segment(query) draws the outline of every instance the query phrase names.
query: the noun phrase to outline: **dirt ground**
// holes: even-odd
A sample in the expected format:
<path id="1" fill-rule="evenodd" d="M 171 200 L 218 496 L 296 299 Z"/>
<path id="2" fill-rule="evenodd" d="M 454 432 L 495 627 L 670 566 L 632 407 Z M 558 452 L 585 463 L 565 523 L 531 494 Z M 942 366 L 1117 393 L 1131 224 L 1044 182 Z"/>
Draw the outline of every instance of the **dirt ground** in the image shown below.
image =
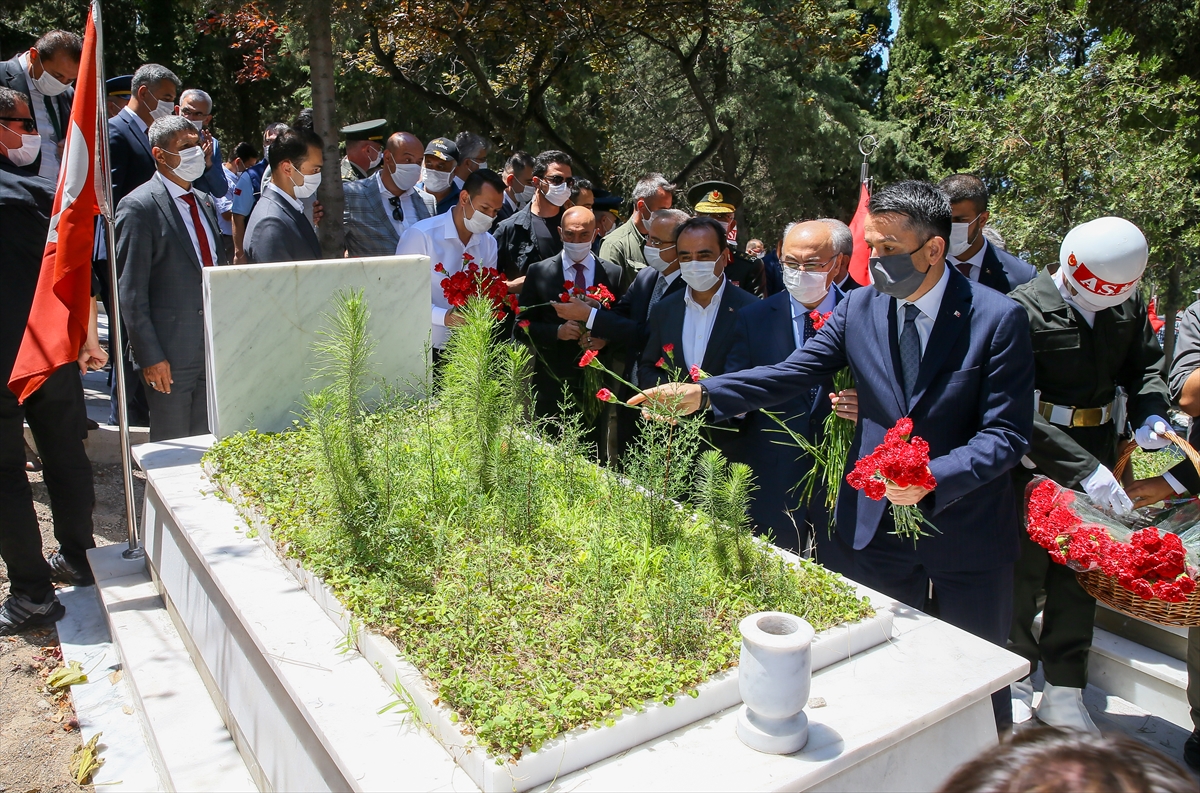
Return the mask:
<path id="1" fill-rule="evenodd" d="M 73 705 L 67 693 L 56 694 L 45 685 L 46 676 L 62 664 L 58 636 L 54 628 L 13 637 L 0 637 L 0 793 L 54 793 L 94 789 L 75 785 L 69 770 L 71 755 L 81 744 Z M 94 465 L 97 504 L 94 516 L 96 543 L 100 545 L 126 542 L 125 509 L 120 465 Z M 40 473 L 29 474 L 42 533 L 44 551 L 48 553 L 58 547 L 54 539 L 47 492 Z M 8 596 L 7 569 L 0 560 L 0 599 Z M 138 478 L 135 485 L 136 503 L 141 505 L 143 478 Z"/>

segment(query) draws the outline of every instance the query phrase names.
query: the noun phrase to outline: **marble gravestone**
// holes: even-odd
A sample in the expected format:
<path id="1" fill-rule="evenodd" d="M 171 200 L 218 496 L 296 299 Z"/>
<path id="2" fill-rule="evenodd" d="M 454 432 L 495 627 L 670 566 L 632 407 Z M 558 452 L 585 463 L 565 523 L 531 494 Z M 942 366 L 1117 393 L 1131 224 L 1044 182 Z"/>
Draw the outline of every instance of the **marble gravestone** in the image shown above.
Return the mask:
<path id="1" fill-rule="evenodd" d="M 431 273 L 427 256 L 393 256 L 383 257 L 215 267 L 204 269 L 203 278 L 209 423 L 217 439 L 251 428 L 275 433 L 289 427 L 300 408 L 302 395 L 318 386 L 311 378 L 317 358 L 312 348 L 334 305 L 333 296 L 340 290 L 363 290 L 370 316 L 368 329 L 376 344 L 370 365 L 386 382 L 408 389 L 424 380 L 431 327 L 430 297 Z"/>

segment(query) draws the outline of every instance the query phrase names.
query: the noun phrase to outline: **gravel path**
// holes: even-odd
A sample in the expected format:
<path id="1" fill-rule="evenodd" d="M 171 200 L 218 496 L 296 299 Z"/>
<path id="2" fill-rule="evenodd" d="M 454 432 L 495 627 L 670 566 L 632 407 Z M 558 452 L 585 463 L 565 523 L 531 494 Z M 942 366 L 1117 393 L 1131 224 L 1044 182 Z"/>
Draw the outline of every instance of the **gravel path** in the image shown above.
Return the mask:
<path id="1" fill-rule="evenodd" d="M 45 678 L 62 663 L 57 631 L 49 629 L 0 639 L 0 793 L 77 791 L 82 789 L 73 781 L 69 769 L 70 756 L 80 744 L 74 709 L 68 694 L 53 692 L 45 686 Z M 120 465 L 94 465 L 97 502 L 94 518 L 96 543 L 103 545 L 126 542 L 124 499 Z M 58 547 L 53 535 L 48 496 L 40 473 L 32 472 L 29 477 L 32 486 L 46 554 Z M 0 560 L 0 598 L 8 596 L 7 569 Z M 136 471 L 136 503 L 141 505 L 144 478 Z"/>

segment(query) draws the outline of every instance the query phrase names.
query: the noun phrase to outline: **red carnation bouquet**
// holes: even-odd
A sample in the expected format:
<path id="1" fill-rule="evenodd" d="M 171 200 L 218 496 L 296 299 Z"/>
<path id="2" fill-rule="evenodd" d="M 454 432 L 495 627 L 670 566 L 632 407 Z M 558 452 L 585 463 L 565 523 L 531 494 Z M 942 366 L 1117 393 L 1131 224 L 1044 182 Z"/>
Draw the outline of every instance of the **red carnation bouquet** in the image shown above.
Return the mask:
<path id="1" fill-rule="evenodd" d="M 435 265 L 434 270 L 446 276 L 441 281 L 444 296 L 452 308 L 464 308 L 472 297 L 481 297 L 489 301 L 493 307 L 497 319 L 503 319 L 506 311 L 518 312 L 518 297 L 509 294 L 507 282 L 497 269 L 479 266 L 471 255 L 464 252 L 460 270 L 449 276 L 442 262 Z"/>
<path id="2" fill-rule="evenodd" d="M 1098 569 L 1117 581 L 1121 587 L 1147 600 L 1156 598 L 1169 603 L 1183 603 L 1196 588 L 1196 559 L 1179 535 L 1152 526 L 1136 529 L 1122 524 L 1093 506 L 1087 496 L 1064 488 L 1046 477 L 1035 477 L 1026 490 L 1027 529 L 1031 539 L 1049 552 L 1051 559 L 1078 572 Z"/>
<path id="3" fill-rule="evenodd" d="M 569 303 L 573 297 L 579 297 L 590 303 L 595 303 L 594 307 L 607 309 L 616 300 L 615 296 L 606 286 L 599 284 L 589 287 L 585 290 L 578 287 L 571 281 L 564 281 L 564 290 L 559 296 L 559 303 Z"/>
<path id="4" fill-rule="evenodd" d="M 899 420 L 895 426 L 887 431 L 884 441 L 870 454 L 859 459 L 852 470 L 846 477 L 847 482 L 856 489 L 864 491 L 870 499 L 879 500 L 885 497 L 888 484 L 904 487 L 919 486 L 929 490 L 935 489 L 936 481 L 929 469 L 929 444 L 918 436 L 912 436 L 913 422 L 907 417 Z M 927 533 L 922 530 L 922 524 L 937 530 L 924 516 L 917 505 L 901 505 L 891 504 L 896 535 L 915 541 Z"/>

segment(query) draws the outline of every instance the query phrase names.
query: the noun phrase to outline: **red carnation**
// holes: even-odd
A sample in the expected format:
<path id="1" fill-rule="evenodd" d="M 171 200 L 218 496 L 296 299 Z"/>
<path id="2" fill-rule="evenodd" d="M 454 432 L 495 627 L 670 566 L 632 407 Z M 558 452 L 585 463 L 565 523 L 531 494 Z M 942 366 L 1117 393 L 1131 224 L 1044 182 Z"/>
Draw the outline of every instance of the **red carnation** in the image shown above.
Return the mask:
<path id="1" fill-rule="evenodd" d="M 832 310 L 823 314 L 814 309 L 810 312 L 809 316 L 812 322 L 815 331 L 819 331 L 824 325 L 832 314 Z"/>
<path id="2" fill-rule="evenodd" d="M 666 364 L 664 358 L 660 357 L 655 364 L 656 367 L 661 368 L 665 368 Z"/>
<path id="3" fill-rule="evenodd" d="M 689 377 L 694 382 L 698 382 L 702 379 L 703 373 L 699 366 L 694 364 L 689 367 Z"/>
<path id="4" fill-rule="evenodd" d="M 520 320 L 517 324 L 519 328 L 526 330 L 530 327 L 531 323 L 530 320 L 524 319 L 526 320 Z"/>
<path id="5" fill-rule="evenodd" d="M 615 395 L 607 388 L 601 388 L 596 394 L 597 399 L 603 402 L 613 402 L 617 401 Z"/>
<path id="6" fill-rule="evenodd" d="M 669 356 L 673 354 L 674 346 L 671 342 L 667 344 L 663 345 L 662 349 L 665 354 Z"/>
<path id="7" fill-rule="evenodd" d="M 587 350 L 583 355 L 578 365 L 582 368 L 589 366 L 598 355 L 598 351 L 594 350 Z"/>

